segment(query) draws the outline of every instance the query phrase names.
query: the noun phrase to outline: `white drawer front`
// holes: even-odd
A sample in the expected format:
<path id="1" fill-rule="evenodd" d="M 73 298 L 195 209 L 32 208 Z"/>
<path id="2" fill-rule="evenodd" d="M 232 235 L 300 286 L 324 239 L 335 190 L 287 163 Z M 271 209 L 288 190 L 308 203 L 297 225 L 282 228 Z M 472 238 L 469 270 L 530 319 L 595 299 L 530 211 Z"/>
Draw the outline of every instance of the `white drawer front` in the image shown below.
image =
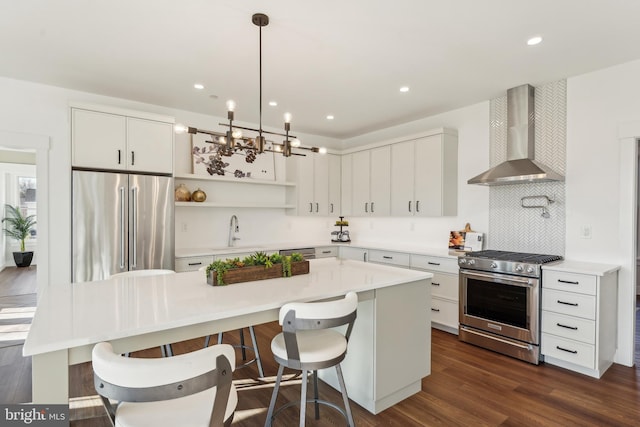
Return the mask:
<path id="1" fill-rule="evenodd" d="M 459 310 L 457 302 L 453 301 L 444 300 L 434 297 L 431 301 L 431 322 L 437 323 L 455 328 L 458 328 Z"/>
<path id="2" fill-rule="evenodd" d="M 567 315 L 580 317 L 588 319 L 595 320 L 596 304 L 595 296 L 559 291 L 551 289 L 543 289 L 542 294 L 542 310 L 545 310 Z"/>
<path id="3" fill-rule="evenodd" d="M 590 344 L 595 344 L 595 321 L 546 311 L 542 311 L 542 332 Z"/>
<path id="4" fill-rule="evenodd" d="M 541 350 L 543 354 L 549 356 L 582 366 L 591 369 L 595 369 L 595 349 L 594 345 L 586 344 L 544 333 L 542 335 Z"/>
<path id="5" fill-rule="evenodd" d="M 458 301 L 459 297 L 459 286 L 458 275 L 434 272 L 434 276 L 431 281 L 431 290 L 432 296 L 445 298 Z"/>
<path id="6" fill-rule="evenodd" d="M 180 272 L 195 271 L 202 267 L 206 267 L 213 262 L 213 256 L 204 256 L 200 257 L 177 258 L 175 261 L 175 266 L 176 272 Z"/>
<path id="7" fill-rule="evenodd" d="M 369 250 L 369 256 L 368 261 L 371 262 L 381 263 L 395 265 L 405 267 L 409 267 L 410 263 L 410 255 L 406 253 L 393 252 L 374 250 Z"/>
<path id="8" fill-rule="evenodd" d="M 316 258 L 335 257 L 339 256 L 338 255 L 338 248 L 339 247 L 336 246 L 332 247 L 317 247 L 315 250 L 315 254 Z"/>
<path id="9" fill-rule="evenodd" d="M 446 258 L 411 254 L 410 261 L 411 268 L 445 272 L 457 274 L 459 270 L 457 258 Z"/>
<path id="10" fill-rule="evenodd" d="M 543 270 L 542 279 L 542 284 L 543 288 L 548 288 L 572 292 L 594 295 L 596 294 L 596 276 L 590 275 Z"/>

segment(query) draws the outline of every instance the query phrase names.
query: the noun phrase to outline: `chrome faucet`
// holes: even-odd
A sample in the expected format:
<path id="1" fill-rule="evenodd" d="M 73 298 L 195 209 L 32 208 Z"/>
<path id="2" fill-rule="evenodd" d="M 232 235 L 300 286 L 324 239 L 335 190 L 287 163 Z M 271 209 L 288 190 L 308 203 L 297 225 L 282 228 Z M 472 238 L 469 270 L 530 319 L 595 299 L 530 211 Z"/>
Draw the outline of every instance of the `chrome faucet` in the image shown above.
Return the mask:
<path id="1" fill-rule="evenodd" d="M 236 237 L 234 233 L 239 232 L 239 228 L 238 219 L 236 215 L 232 215 L 230 220 L 228 246 L 230 247 L 234 246 L 236 240 L 240 240 L 240 238 Z"/>

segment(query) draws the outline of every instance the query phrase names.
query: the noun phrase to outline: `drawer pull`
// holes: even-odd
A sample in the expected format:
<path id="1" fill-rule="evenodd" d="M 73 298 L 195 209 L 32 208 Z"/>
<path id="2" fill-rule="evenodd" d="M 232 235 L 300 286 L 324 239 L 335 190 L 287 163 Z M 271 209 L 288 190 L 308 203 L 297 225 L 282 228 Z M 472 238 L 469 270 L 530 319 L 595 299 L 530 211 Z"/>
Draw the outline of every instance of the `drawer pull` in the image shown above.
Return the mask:
<path id="1" fill-rule="evenodd" d="M 563 351 L 574 354 L 576 354 L 579 352 L 576 350 L 572 350 L 566 349 L 562 347 L 558 346 L 556 346 L 557 349 Z"/>
<path id="2" fill-rule="evenodd" d="M 558 279 L 558 282 L 568 284 L 578 285 L 580 283 L 577 281 L 570 281 L 566 280 Z"/>
<path id="3" fill-rule="evenodd" d="M 573 330 L 578 330 L 578 327 L 573 326 L 569 326 L 558 323 L 557 322 L 557 326 L 560 327 Z"/>
<path id="4" fill-rule="evenodd" d="M 572 303 L 559 300 L 557 300 L 557 303 L 565 305 L 573 306 L 577 307 L 578 305 L 578 303 Z"/>
<path id="5" fill-rule="evenodd" d="M 435 286 L 440 286 L 440 283 L 435 282 L 431 282 L 432 285 Z"/>
<path id="6" fill-rule="evenodd" d="M 391 256 L 383 256 L 384 259 L 393 259 L 393 257 Z"/>
<path id="7" fill-rule="evenodd" d="M 432 265 L 439 266 L 440 264 L 441 263 L 437 263 L 429 261 L 428 260 L 428 265 Z"/>
<path id="8" fill-rule="evenodd" d="M 202 265 L 202 262 L 196 262 L 192 263 L 188 263 L 189 267 L 190 266 Z"/>
<path id="9" fill-rule="evenodd" d="M 329 254 L 333 251 L 329 250 L 326 250 L 321 252 L 324 254 Z"/>
<path id="10" fill-rule="evenodd" d="M 431 311 L 436 312 L 440 312 L 440 309 L 435 308 L 431 308 Z"/>

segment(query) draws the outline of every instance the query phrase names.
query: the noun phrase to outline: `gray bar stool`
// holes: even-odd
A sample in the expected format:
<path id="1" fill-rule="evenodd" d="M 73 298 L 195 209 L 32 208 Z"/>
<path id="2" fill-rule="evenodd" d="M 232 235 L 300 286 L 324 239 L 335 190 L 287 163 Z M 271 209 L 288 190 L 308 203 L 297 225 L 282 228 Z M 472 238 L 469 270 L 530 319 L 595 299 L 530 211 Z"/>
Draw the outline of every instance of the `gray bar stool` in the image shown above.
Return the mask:
<path id="1" fill-rule="evenodd" d="M 274 337 L 271 343 L 271 347 L 275 360 L 280 364 L 267 416 L 265 426 L 271 426 L 273 420 L 283 409 L 300 403 L 300 426 L 305 426 L 306 403 L 315 403 L 315 418 L 319 420 L 319 404 L 327 405 L 339 411 L 344 416 L 351 427 L 355 426 L 340 364 L 346 355 L 348 342 L 356 317 L 358 299 L 356 293 L 350 292 L 342 299 L 334 301 L 313 303 L 290 303 L 283 306 L 279 314 L 279 322 L 283 328 L 283 332 Z M 290 402 L 274 411 L 284 367 L 302 371 L 301 402 Z M 344 403 L 344 410 L 335 404 L 318 398 L 318 387 L 317 370 L 335 367 Z M 314 389 L 314 398 L 307 400 L 306 396 L 308 371 L 313 371 Z M 345 335 L 333 329 L 343 325 L 348 325 Z"/>
<path id="2" fill-rule="evenodd" d="M 254 328 L 253 326 L 248 326 L 252 343 L 252 346 L 245 345 L 244 330 L 239 328 L 240 340 L 240 345 L 233 346 L 241 349 L 242 357 L 244 363 L 236 368 L 243 368 L 253 363 L 256 363 L 258 370 L 259 377 L 263 379 L 264 374 L 256 338 Z M 247 360 L 246 351 L 247 349 L 254 352 L 254 359 Z M 204 348 L 209 347 L 211 337 L 210 335 L 205 338 Z M 222 344 L 223 336 L 223 332 L 218 333 L 218 344 Z"/>

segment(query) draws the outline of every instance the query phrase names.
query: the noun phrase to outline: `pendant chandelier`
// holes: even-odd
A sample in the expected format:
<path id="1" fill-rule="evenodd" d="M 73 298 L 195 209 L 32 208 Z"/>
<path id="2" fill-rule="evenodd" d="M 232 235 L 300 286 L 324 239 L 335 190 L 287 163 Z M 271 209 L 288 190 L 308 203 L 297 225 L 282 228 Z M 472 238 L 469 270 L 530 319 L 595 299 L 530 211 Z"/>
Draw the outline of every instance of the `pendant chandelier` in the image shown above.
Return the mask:
<path id="1" fill-rule="evenodd" d="M 212 141 L 206 141 L 215 145 L 212 151 L 218 157 L 237 154 L 244 155 L 246 163 L 253 163 L 257 155 L 266 152 L 282 153 L 284 157 L 297 156 L 307 155 L 293 150 L 303 150 L 322 154 L 326 153 L 326 148 L 310 147 L 303 147 L 296 136 L 290 134 L 291 113 L 284 113 L 284 133 L 267 131 L 262 128 L 262 27 L 269 25 L 269 17 L 265 14 L 257 13 L 252 16 L 252 21 L 259 29 L 259 125 L 258 129 L 234 125 L 234 115 L 236 104 L 232 99 L 226 102 L 228 123 L 218 123 L 228 128 L 224 133 L 188 127 L 184 130 L 191 134 L 206 134 L 212 136 Z M 282 143 L 267 141 L 264 134 L 284 137 Z M 258 135 L 253 138 L 243 136 L 242 131 L 255 131 Z"/>

